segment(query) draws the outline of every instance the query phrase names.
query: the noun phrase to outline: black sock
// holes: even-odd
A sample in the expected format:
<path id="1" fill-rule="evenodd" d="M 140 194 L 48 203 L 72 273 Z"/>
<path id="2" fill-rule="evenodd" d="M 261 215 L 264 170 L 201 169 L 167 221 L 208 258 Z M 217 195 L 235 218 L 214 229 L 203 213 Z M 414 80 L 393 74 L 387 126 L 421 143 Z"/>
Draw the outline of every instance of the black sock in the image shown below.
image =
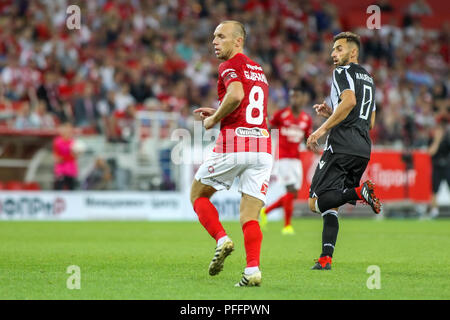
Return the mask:
<path id="1" fill-rule="evenodd" d="M 322 244 L 322 253 L 320 257 L 327 256 L 332 257 L 337 238 L 339 228 L 339 224 L 337 216 L 333 214 L 329 213 L 323 216 L 323 221 Z"/>
<path id="2" fill-rule="evenodd" d="M 319 209 L 322 213 L 330 209 L 339 207 L 347 202 L 356 200 L 360 200 L 359 196 L 358 196 L 356 191 L 353 187 L 352 189 L 346 189 L 342 191 L 338 190 L 331 190 L 324 193 L 319 196 L 317 202 Z"/>

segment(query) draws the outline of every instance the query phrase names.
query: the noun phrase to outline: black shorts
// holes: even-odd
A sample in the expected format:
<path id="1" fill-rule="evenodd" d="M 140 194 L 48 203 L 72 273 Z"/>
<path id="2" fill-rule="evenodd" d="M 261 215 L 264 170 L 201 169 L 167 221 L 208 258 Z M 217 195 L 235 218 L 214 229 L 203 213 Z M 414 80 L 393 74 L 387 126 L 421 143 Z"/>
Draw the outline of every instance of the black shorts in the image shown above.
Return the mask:
<path id="1" fill-rule="evenodd" d="M 62 176 L 60 177 L 56 177 L 55 181 L 54 182 L 54 190 L 74 190 L 76 186 L 76 182 L 77 182 L 75 178 L 70 176 Z"/>
<path id="2" fill-rule="evenodd" d="M 448 165 L 446 166 L 437 165 L 433 163 L 432 170 L 432 190 L 434 194 L 436 194 L 442 181 L 446 180 L 449 187 L 450 187 L 450 168 Z"/>
<path id="3" fill-rule="evenodd" d="M 309 194 L 310 198 L 318 197 L 326 191 L 335 190 L 343 190 L 347 188 L 354 188 L 359 186 L 361 178 L 367 166 L 369 159 L 362 157 L 351 155 L 336 153 L 326 150 L 323 154 L 315 171 L 312 181 Z"/>

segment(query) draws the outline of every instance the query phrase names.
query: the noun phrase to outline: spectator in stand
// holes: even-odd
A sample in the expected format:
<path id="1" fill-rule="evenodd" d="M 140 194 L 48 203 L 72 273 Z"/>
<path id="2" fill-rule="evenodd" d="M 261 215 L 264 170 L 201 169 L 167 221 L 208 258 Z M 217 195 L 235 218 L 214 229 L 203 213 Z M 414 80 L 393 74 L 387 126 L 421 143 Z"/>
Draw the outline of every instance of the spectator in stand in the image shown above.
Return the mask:
<path id="1" fill-rule="evenodd" d="M 53 1 L 35 0 L 31 1 L 8 1 L 0 7 L 0 80 L 3 84 L 3 95 L 13 106 L 17 101 L 34 100 L 29 96 L 36 90 L 38 98 L 44 100 L 48 110 L 60 121 L 72 121 L 74 116 L 79 118 L 78 107 L 75 102 L 82 86 L 88 82 L 98 89 L 98 101 L 108 101 L 111 90 L 117 94 L 110 113 L 101 113 L 102 133 L 114 142 L 114 131 L 105 119 L 113 119 L 113 110 L 124 111 L 130 103 L 145 104 L 148 99 L 155 111 L 176 112 L 182 118 L 187 115 L 187 108 L 197 105 L 213 107 L 218 105 L 215 96 L 217 61 L 211 58 L 210 33 L 218 21 L 233 17 L 243 21 L 251 34 L 247 48 L 249 55 L 262 65 L 270 83 L 269 116 L 287 104 L 287 88 L 299 79 L 313 100 L 323 101 L 328 95 L 330 86 L 328 70 L 331 63 L 327 49 L 334 34 L 341 31 L 340 21 L 345 19 L 346 12 L 326 0 L 310 1 L 254 1 L 194 0 L 184 1 L 100 0 L 80 2 L 83 18 L 82 29 L 76 32 L 65 29 L 65 6 Z M 425 29 L 420 19 L 409 19 L 408 28 L 396 26 L 394 20 L 384 23 L 380 31 L 369 30 L 363 25 L 361 63 L 373 74 L 377 91 L 377 104 L 380 116 L 376 125 L 387 130 L 377 130 L 380 134 L 375 143 L 384 145 L 403 144 L 400 127 L 410 113 L 424 83 L 432 93 L 439 84 L 443 86 L 443 97 L 432 94 L 433 111 L 440 113 L 448 102 L 450 85 L 448 77 L 450 59 L 449 48 L 450 24 L 444 21 L 438 32 Z M 405 12 L 410 16 L 437 14 L 425 0 L 411 0 Z M 379 0 L 377 4 L 386 12 L 392 8 L 397 12 L 400 8 L 396 1 Z M 182 123 L 191 123 L 188 119 L 180 119 Z M 311 111 L 311 106 L 306 106 L 305 111 Z"/>
<path id="2" fill-rule="evenodd" d="M 37 102 L 33 112 L 31 114 L 31 121 L 33 124 L 35 128 L 44 129 L 52 129 L 56 128 L 56 122 L 53 116 L 47 111 L 45 101 L 41 100 L 37 100 Z"/>
<path id="3" fill-rule="evenodd" d="M 86 83 L 84 90 L 83 95 L 75 100 L 74 105 L 74 111 L 75 125 L 81 127 L 86 127 L 88 126 L 96 129 L 97 132 L 100 132 L 98 121 L 99 117 L 97 106 L 97 99 L 94 95 L 94 89 L 92 83 Z"/>
<path id="4" fill-rule="evenodd" d="M 106 160 L 100 157 L 96 159 L 95 164 L 93 168 L 86 179 L 83 184 L 83 190 L 107 190 L 111 188 L 112 178 L 112 174 L 110 168 Z"/>
<path id="5" fill-rule="evenodd" d="M 65 112 L 64 113 L 63 103 L 60 98 L 57 81 L 57 74 L 50 71 L 45 73 L 43 82 L 37 89 L 37 97 L 45 101 L 47 105 L 47 110 L 52 113 L 56 115 L 60 121 L 68 121 L 67 116 Z"/>
<path id="6" fill-rule="evenodd" d="M 125 83 L 126 84 L 122 84 L 120 91 L 116 93 L 114 98 L 115 110 L 120 112 L 124 112 L 130 105 L 134 105 L 136 102 L 135 98 L 130 94 L 130 87 L 129 85 Z"/>
<path id="7" fill-rule="evenodd" d="M 105 98 L 99 101 L 97 106 L 98 108 L 97 110 L 101 118 L 101 132 L 105 135 L 108 142 L 117 142 L 116 131 L 114 127 L 114 110 L 116 109 L 115 104 L 115 91 L 108 91 Z"/>
<path id="8" fill-rule="evenodd" d="M 75 141 L 74 138 L 74 129 L 72 124 L 68 122 L 64 122 L 58 127 L 59 135 L 54 139 L 53 144 L 54 166 L 54 190 L 74 190 L 76 187 L 78 173 L 77 154 L 73 149 Z"/>
<path id="9" fill-rule="evenodd" d="M 426 1 L 427 0 L 416 0 L 410 4 L 407 11 L 410 15 L 414 16 L 431 15 L 432 15 L 433 12 L 431 8 Z"/>
<path id="10" fill-rule="evenodd" d="M 378 5 L 380 8 L 381 12 L 393 12 L 394 10 L 394 8 L 390 2 L 390 0 L 380 0 L 375 4 Z"/>
<path id="11" fill-rule="evenodd" d="M 32 118 L 30 106 L 30 103 L 27 101 L 23 101 L 22 104 L 18 114 L 15 121 L 14 128 L 17 129 L 21 130 L 28 129 L 32 129 L 36 128 L 35 124 L 33 123 Z"/>
<path id="12" fill-rule="evenodd" d="M 132 138 L 134 134 L 135 120 L 136 109 L 132 103 L 126 107 L 124 111 L 115 110 L 113 118 L 113 125 L 114 127 L 116 140 L 114 142 L 128 143 Z"/>

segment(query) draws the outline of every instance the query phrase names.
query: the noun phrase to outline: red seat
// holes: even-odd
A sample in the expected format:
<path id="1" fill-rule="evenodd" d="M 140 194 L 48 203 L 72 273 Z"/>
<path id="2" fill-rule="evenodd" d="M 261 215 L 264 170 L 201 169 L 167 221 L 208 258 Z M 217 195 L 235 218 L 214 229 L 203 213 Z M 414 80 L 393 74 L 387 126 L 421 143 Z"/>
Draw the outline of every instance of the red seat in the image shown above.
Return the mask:
<path id="1" fill-rule="evenodd" d="M 32 181 L 33 182 L 28 182 L 23 185 L 24 190 L 30 190 L 34 191 L 37 190 L 41 190 L 39 183 Z"/>
<path id="2" fill-rule="evenodd" d="M 22 182 L 18 181 L 8 181 L 6 184 L 6 190 L 23 190 L 23 188 L 24 186 Z"/>

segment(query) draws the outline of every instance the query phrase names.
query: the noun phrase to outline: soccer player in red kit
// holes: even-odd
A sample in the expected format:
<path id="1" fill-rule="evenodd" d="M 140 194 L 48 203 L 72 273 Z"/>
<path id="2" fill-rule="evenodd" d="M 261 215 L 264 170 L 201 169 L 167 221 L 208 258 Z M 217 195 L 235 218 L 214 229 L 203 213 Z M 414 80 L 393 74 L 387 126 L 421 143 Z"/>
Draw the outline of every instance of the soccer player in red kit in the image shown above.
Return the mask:
<path id="1" fill-rule="evenodd" d="M 223 268 L 225 258 L 234 250 L 234 245 L 219 220 L 219 213 L 209 199 L 217 191 L 230 188 L 235 178 L 239 176 L 239 191 L 242 195 L 240 207 L 240 221 L 243 232 L 247 263 L 242 278 L 235 286 L 259 286 L 261 282 L 260 257 L 262 234 L 258 221 L 260 209 L 264 206 L 273 160 L 271 153 L 271 141 L 266 122 L 267 112 L 268 83 L 261 66 L 242 53 L 246 34 L 243 25 L 236 21 L 224 21 L 215 28 L 213 44 L 217 58 L 224 61 L 219 65 L 218 80 L 218 93 L 220 104 L 219 109 L 207 108 L 198 108 L 194 112 L 200 113 L 205 129 L 210 129 L 220 122 L 220 133 L 211 156 L 201 165 L 196 174 L 191 189 L 191 202 L 201 224 L 216 241 L 216 249 L 215 254 L 209 266 L 209 275 L 217 275 Z"/>
<path id="2" fill-rule="evenodd" d="M 282 206 L 284 210 L 284 226 L 282 230 L 282 234 L 294 234 L 294 230 L 291 224 L 291 219 L 293 212 L 293 204 L 298 192 L 302 185 L 303 177 L 303 170 L 300 158 L 300 144 L 307 139 L 312 132 L 312 120 L 311 116 L 302 110 L 303 106 L 308 103 L 308 93 L 303 91 L 298 86 L 289 91 L 290 101 L 290 106 L 280 110 L 275 113 L 270 121 L 270 127 L 279 129 L 278 154 L 278 159 L 275 166 L 278 179 L 286 187 L 286 193 L 271 205 L 267 207 L 263 207 L 260 212 L 261 220 L 261 227 L 264 228 L 267 223 L 267 215 L 274 209 Z"/>

